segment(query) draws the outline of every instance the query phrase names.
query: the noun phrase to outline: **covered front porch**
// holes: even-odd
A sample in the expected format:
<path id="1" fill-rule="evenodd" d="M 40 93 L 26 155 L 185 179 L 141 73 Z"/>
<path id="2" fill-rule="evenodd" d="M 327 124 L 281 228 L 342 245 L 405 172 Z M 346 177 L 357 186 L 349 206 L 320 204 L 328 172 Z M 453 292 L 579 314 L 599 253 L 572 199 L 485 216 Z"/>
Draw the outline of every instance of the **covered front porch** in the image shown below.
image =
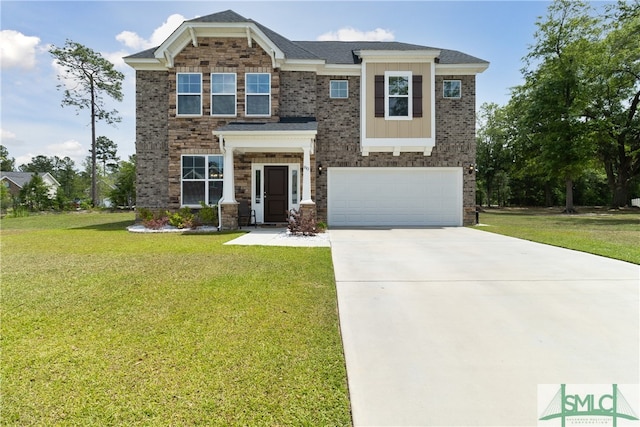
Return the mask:
<path id="1" fill-rule="evenodd" d="M 238 218 L 238 205 L 241 200 L 247 202 L 255 213 L 255 219 L 258 224 L 275 224 L 287 222 L 287 211 L 297 209 L 314 216 L 316 211 L 315 203 L 312 196 L 313 192 L 315 141 L 317 126 L 316 121 L 297 121 L 293 122 L 261 123 L 231 123 L 214 131 L 213 134 L 218 137 L 224 158 L 225 169 L 222 196 L 220 202 L 221 225 L 223 229 L 237 229 L 239 225 Z"/>

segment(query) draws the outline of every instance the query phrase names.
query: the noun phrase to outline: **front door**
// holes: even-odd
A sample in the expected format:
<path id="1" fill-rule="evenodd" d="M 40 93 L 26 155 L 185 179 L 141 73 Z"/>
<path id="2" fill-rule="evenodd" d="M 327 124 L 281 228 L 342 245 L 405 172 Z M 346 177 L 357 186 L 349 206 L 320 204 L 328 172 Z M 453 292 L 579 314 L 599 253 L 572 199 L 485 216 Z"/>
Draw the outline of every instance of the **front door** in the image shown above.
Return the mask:
<path id="1" fill-rule="evenodd" d="M 264 222 L 286 222 L 288 207 L 288 166 L 265 166 L 264 169 L 265 180 L 264 185 Z"/>

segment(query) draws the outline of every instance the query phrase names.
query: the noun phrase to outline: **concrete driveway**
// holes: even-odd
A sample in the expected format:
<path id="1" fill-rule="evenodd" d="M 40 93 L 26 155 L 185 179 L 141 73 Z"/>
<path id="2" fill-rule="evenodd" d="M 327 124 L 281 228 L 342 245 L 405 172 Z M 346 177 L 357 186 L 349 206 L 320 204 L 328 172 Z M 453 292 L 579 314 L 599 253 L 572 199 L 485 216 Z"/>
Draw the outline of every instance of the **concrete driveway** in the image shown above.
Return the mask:
<path id="1" fill-rule="evenodd" d="M 538 384 L 636 384 L 640 383 L 639 316 L 640 266 L 578 252 L 506 237 L 470 228 L 432 228 L 428 229 L 331 229 L 330 234 L 354 425 L 362 426 L 536 426 L 541 412 L 537 396 Z"/>

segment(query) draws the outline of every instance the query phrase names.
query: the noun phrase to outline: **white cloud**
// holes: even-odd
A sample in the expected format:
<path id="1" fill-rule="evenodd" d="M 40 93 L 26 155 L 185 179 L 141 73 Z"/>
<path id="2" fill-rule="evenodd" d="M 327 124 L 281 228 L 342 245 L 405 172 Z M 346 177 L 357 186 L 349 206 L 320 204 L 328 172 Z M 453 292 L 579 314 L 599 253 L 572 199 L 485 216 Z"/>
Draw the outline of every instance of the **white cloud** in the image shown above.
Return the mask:
<path id="1" fill-rule="evenodd" d="M 30 151 L 25 154 L 19 155 L 15 157 L 15 162 L 16 166 L 24 165 L 30 163 L 36 156 L 41 155 L 48 157 L 58 156 L 60 158 L 68 157 L 73 160 L 77 169 L 81 169 L 83 160 L 89 155 L 89 151 L 82 146 L 77 140 L 72 139 L 58 143 L 50 144 L 38 149 L 37 154 L 34 154 Z"/>
<path id="2" fill-rule="evenodd" d="M 349 27 L 345 27 L 333 32 L 327 32 L 317 37 L 317 40 L 322 41 L 392 41 L 396 39 L 392 31 L 379 28 L 369 31 L 363 31 Z"/>
<path id="3" fill-rule="evenodd" d="M 159 45 L 167 39 L 179 26 L 185 20 L 184 16 L 178 14 L 174 14 L 169 16 L 165 22 L 159 27 L 154 30 L 150 38 L 146 39 L 134 32 L 128 31 L 123 31 L 116 36 L 116 40 L 122 43 L 128 48 L 136 50 L 142 50 L 151 48 Z"/>
<path id="4" fill-rule="evenodd" d="M 57 156 L 63 158 L 68 156 L 75 161 L 81 160 L 88 155 L 88 150 L 83 147 L 81 143 L 76 140 L 72 139 L 60 143 L 56 143 L 47 145 L 45 149 L 46 155 L 51 156 Z"/>
<path id="5" fill-rule="evenodd" d="M 19 32 L 12 30 L 2 30 L 0 33 L 0 62 L 2 69 L 15 68 L 21 68 L 26 70 L 35 68 L 37 48 L 40 42 L 40 38 L 33 36 L 27 36 Z"/>
<path id="6" fill-rule="evenodd" d="M 5 140 L 12 140 L 16 139 L 16 134 L 12 132 L 5 129 L 0 129 L 0 141 L 2 141 L 4 143 Z"/>

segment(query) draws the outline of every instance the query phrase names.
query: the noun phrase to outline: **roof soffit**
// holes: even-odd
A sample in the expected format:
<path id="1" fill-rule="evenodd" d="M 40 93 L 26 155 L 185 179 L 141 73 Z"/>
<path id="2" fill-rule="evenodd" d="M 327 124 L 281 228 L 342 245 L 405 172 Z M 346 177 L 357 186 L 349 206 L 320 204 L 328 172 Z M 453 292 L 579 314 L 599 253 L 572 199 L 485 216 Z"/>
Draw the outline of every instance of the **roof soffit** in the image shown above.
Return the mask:
<path id="1" fill-rule="evenodd" d="M 434 62 L 436 58 L 440 55 L 441 51 L 437 49 L 426 49 L 424 50 L 362 50 L 353 52 L 364 62 Z"/>

